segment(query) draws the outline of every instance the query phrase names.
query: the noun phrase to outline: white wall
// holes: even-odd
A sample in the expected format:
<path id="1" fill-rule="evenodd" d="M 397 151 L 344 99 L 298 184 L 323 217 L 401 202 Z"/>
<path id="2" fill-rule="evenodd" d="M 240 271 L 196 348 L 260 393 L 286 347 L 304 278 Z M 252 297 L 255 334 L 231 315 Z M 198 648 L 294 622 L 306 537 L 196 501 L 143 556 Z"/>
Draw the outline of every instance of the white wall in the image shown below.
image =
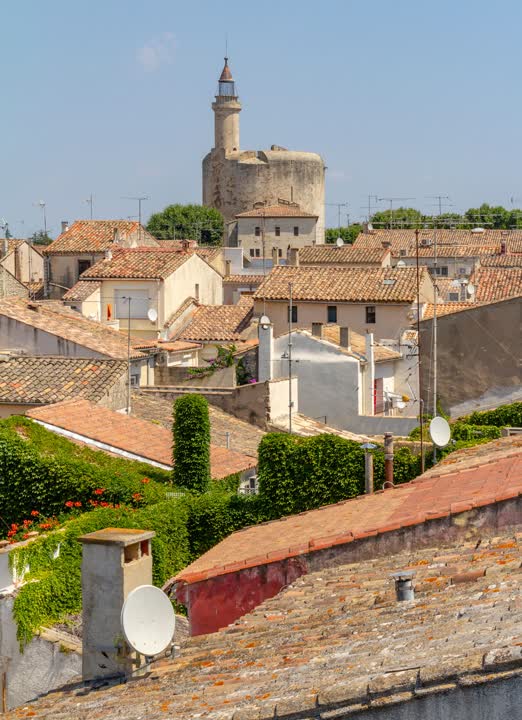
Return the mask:
<path id="1" fill-rule="evenodd" d="M 288 248 L 299 248 L 316 244 L 316 228 L 317 222 L 316 218 L 280 217 L 278 218 L 265 218 L 264 222 L 265 246 L 265 257 L 272 257 L 272 248 L 279 248 L 282 252 L 282 257 L 286 258 Z M 263 226 L 263 218 L 258 217 L 254 218 L 239 218 L 237 226 L 238 236 L 238 242 L 245 255 L 249 258 L 251 249 L 258 249 L 262 258 L 263 252 L 262 236 L 255 236 L 255 228 L 259 227 L 261 233 Z M 275 227 L 280 227 L 280 236 L 275 235 Z M 299 236 L 294 236 L 294 227 L 299 228 Z"/>
<path id="2" fill-rule="evenodd" d="M 272 421 L 283 418 L 288 418 L 289 410 L 289 402 L 290 398 L 289 391 L 289 379 L 275 379 L 268 383 L 269 391 L 269 401 L 270 415 L 269 420 Z M 292 403 L 293 401 L 292 413 L 300 412 L 298 394 L 298 377 L 292 377 Z"/>

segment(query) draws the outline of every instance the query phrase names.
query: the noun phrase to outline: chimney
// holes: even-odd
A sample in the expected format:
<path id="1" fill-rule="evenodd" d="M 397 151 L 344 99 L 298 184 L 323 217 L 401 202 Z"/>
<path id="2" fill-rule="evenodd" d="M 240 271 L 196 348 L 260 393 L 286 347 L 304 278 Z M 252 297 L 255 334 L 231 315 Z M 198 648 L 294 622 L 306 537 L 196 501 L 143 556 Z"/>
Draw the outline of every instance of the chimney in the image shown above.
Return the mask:
<path id="1" fill-rule="evenodd" d="M 289 251 L 288 255 L 289 259 L 289 264 L 296 267 L 299 267 L 300 263 L 299 254 L 299 248 L 291 248 Z"/>
<path id="2" fill-rule="evenodd" d="M 259 341 L 258 356 L 258 381 L 263 382 L 268 381 L 273 379 L 273 363 L 274 353 L 273 330 L 273 326 L 268 317 L 264 315 L 259 319 L 258 332 Z"/>
<path id="3" fill-rule="evenodd" d="M 414 571 L 400 571 L 391 575 L 392 578 L 395 582 L 395 586 L 396 598 L 398 602 L 415 600 L 413 583 Z"/>
<path id="4" fill-rule="evenodd" d="M 382 245 L 383 249 L 387 249 L 391 248 L 391 241 L 387 240 L 383 240 L 382 243 Z"/>
<path id="5" fill-rule="evenodd" d="M 393 433 L 385 431 L 384 436 L 385 471 L 385 476 L 384 489 L 388 489 L 393 488 L 394 470 L 393 468 L 394 460 Z"/>
<path id="6" fill-rule="evenodd" d="M 277 247 L 273 247 L 275 248 L 272 248 L 272 261 L 273 267 L 276 267 L 279 263 L 279 250 Z"/>
<path id="7" fill-rule="evenodd" d="M 63 233 L 67 232 L 69 228 L 68 221 L 62 220 L 61 223 L 61 233 Z"/>
<path id="8" fill-rule="evenodd" d="M 312 335 L 315 337 L 322 338 L 323 330 L 323 323 L 317 322 L 313 322 L 312 325 Z"/>
<path id="9" fill-rule="evenodd" d="M 340 327 L 340 346 L 347 349 L 347 350 L 351 350 L 351 333 L 350 328 L 346 327 Z"/>
<path id="10" fill-rule="evenodd" d="M 500 253 L 501 255 L 505 255 L 507 252 L 507 245 L 506 241 L 501 241 L 500 244 Z"/>
<path id="11" fill-rule="evenodd" d="M 113 243 L 117 243 L 118 241 L 118 229 L 119 228 L 115 227 L 113 229 L 113 236 L 112 241 Z"/>
<path id="12" fill-rule="evenodd" d="M 190 241 L 186 239 L 182 240 L 181 241 L 181 245 L 182 251 L 187 252 L 189 251 L 190 247 Z"/>
<path id="13" fill-rule="evenodd" d="M 137 529 L 106 528 L 77 538 L 82 544 L 82 569 L 83 641 L 82 664 L 82 677 L 84 681 L 102 677 L 130 674 L 134 666 L 134 659 L 123 638 L 120 618 L 123 605 L 129 593 L 139 586 L 152 584 L 152 568 L 151 539 L 156 533 Z"/>
<path id="14" fill-rule="evenodd" d="M 112 250 L 110 247 L 106 249 L 104 253 L 104 258 L 107 260 L 111 260 L 112 258 Z"/>
<path id="15" fill-rule="evenodd" d="M 365 337 L 365 352 L 367 361 L 366 370 L 366 415 L 374 416 L 375 376 L 374 345 L 374 337 L 373 333 L 367 333 Z"/>
<path id="16" fill-rule="evenodd" d="M 225 277 L 229 277 L 231 273 L 231 260 L 226 260 L 225 263 Z"/>

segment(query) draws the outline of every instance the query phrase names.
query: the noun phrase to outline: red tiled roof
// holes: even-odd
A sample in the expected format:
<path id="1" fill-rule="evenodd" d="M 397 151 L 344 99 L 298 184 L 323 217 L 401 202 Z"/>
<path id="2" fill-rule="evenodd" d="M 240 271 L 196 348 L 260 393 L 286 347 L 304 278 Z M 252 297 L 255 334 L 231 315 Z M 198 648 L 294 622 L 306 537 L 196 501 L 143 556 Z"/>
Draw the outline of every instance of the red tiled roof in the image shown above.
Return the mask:
<path id="1" fill-rule="evenodd" d="M 101 282 L 93 280 L 78 280 L 78 282 L 64 294 L 62 299 L 66 302 L 71 301 L 81 302 L 90 297 L 95 291 L 100 289 L 101 285 Z"/>
<path id="2" fill-rule="evenodd" d="M 178 336 L 178 339 L 196 341 L 237 341 L 241 339 L 242 332 L 249 326 L 253 313 L 253 298 L 245 298 L 241 304 L 235 305 L 201 306 L 197 308 L 190 322 Z"/>
<path id="3" fill-rule="evenodd" d="M 38 420 L 132 454 L 144 459 L 152 461 L 172 467 L 172 432 L 163 427 L 135 417 L 126 415 L 95 405 L 85 400 L 70 400 L 41 408 L 29 410 L 26 414 L 34 420 Z M 257 463 L 256 459 L 238 452 L 219 447 L 211 446 L 211 471 L 213 479 L 219 479 L 255 467 Z"/>
<path id="4" fill-rule="evenodd" d="M 498 254 L 481 257 L 480 261 L 481 267 L 522 267 L 522 253 L 514 253 L 510 254 L 506 253 L 507 254 Z"/>
<path id="5" fill-rule="evenodd" d="M 522 495 L 522 438 L 510 438 L 474 448 L 466 454 L 454 453 L 428 473 L 407 484 L 398 485 L 393 489 L 359 497 L 235 532 L 180 572 L 174 580 L 192 583 L 211 577 L 265 564 L 296 555 L 304 554 L 367 537 L 385 533 L 465 511 L 504 499 Z"/>
<path id="6" fill-rule="evenodd" d="M 265 277 L 261 274 L 231 274 L 223 278 L 223 283 L 235 284 L 252 286 L 254 285 L 259 286 Z"/>
<path id="7" fill-rule="evenodd" d="M 279 205 L 265 206 L 253 209 L 240 213 L 235 216 L 237 218 L 260 218 L 264 217 L 268 218 L 283 217 L 292 217 L 317 218 L 318 216 L 304 211 L 297 205 L 291 205 L 281 204 Z"/>
<path id="8" fill-rule="evenodd" d="M 475 297 L 477 302 L 488 302 L 505 299 L 522 295 L 522 267 L 479 267 L 471 277 L 471 281 L 475 287 Z"/>
<path id="9" fill-rule="evenodd" d="M 462 245 L 471 243 L 473 245 L 487 245 L 500 246 L 500 242 L 517 243 L 522 240 L 522 230 L 512 230 L 486 229 L 482 232 L 462 229 L 442 229 L 424 228 L 419 230 L 419 245 L 422 246 L 423 240 L 432 241 L 436 235 L 437 246 L 452 245 Z M 369 233 L 360 233 L 355 241 L 354 246 L 373 246 L 380 245 L 384 242 L 391 242 L 392 252 L 404 248 L 415 247 L 416 242 L 415 229 L 375 229 Z"/>
<path id="10" fill-rule="evenodd" d="M 166 279 L 190 258 L 195 254 L 191 251 L 187 252 L 162 248 L 151 248 L 141 247 L 139 248 L 114 248 L 111 258 L 104 259 L 92 266 L 82 274 L 82 279 L 139 278 Z"/>
<path id="11" fill-rule="evenodd" d="M 126 245 L 134 241 L 136 245 L 158 245 L 157 241 L 145 228 L 141 227 L 141 234 L 139 230 L 140 226 L 139 222 L 122 220 L 83 220 L 74 222 L 66 231 L 62 233 L 49 245 L 45 247 L 44 254 L 91 253 L 102 253 L 110 247 L 122 243 Z M 115 229 L 117 233 L 117 239 L 115 244 Z"/>
<path id="12" fill-rule="evenodd" d="M 332 266 L 324 267 L 295 267 L 279 266 L 274 268 L 254 295 L 254 299 L 287 300 L 289 296 L 289 283 L 292 283 L 293 301 L 369 302 L 382 303 L 388 302 L 403 303 L 412 303 L 416 297 L 416 268 L 356 268 Z M 421 271 L 421 285 L 427 275 L 427 271 L 424 267 Z"/>
<path id="13" fill-rule="evenodd" d="M 357 247 L 347 244 L 340 247 L 329 244 L 325 245 L 308 246 L 299 249 L 299 263 L 304 266 L 309 265 L 321 265 L 325 264 L 332 265 L 344 265 L 366 263 L 380 266 L 383 260 L 390 251 L 381 246 L 371 247 Z"/>
<path id="14" fill-rule="evenodd" d="M 477 307 L 481 303 L 453 301 L 443 302 L 437 303 L 437 317 L 467 310 Z M 422 320 L 430 319 L 434 317 L 435 304 L 429 303 L 424 306 L 424 312 L 422 315 Z"/>

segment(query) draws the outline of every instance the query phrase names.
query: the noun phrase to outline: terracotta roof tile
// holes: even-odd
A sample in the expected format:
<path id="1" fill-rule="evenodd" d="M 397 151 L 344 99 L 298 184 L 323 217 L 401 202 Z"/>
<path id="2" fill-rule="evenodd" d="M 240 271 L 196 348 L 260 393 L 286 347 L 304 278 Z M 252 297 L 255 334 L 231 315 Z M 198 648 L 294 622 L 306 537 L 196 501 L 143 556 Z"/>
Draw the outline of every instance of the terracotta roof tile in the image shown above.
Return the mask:
<path id="1" fill-rule="evenodd" d="M 442 316 L 472 309 L 481 304 L 482 303 L 469 302 L 447 301 L 445 302 L 437 303 L 437 318 Z M 422 315 L 422 320 L 432 319 L 434 316 L 435 305 L 433 303 L 429 303 L 424 306 L 424 311 Z"/>
<path id="2" fill-rule="evenodd" d="M 168 466 L 172 466 L 172 433 L 163 427 L 135 417 L 126 415 L 95 405 L 85 400 L 70 400 L 41 408 L 29 410 L 26 414 L 33 419 L 41 421 L 138 456 Z M 213 479 L 220 479 L 256 466 L 257 462 L 255 458 L 225 448 L 211 446 L 211 471 Z"/>
<path id="3" fill-rule="evenodd" d="M 489 302 L 522 295 L 522 267 L 479 267 L 471 277 L 471 281 L 475 287 L 476 291 L 475 296 L 477 302 Z"/>
<path id="4" fill-rule="evenodd" d="M 264 217 L 268 218 L 281 217 L 293 217 L 316 218 L 319 216 L 307 212 L 303 210 L 297 205 L 280 204 L 280 205 L 265 206 L 253 209 L 237 214 L 235 218 L 260 218 Z"/>
<path id="5" fill-rule="evenodd" d="M 289 292 L 288 286 L 291 281 L 293 288 L 293 300 L 298 301 L 369 302 L 383 303 L 387 302 L 410 303 L 416 299 L 416 268 L 372 268 L 324 267 L 286 267 L 280 266 L 274 268 L 254 295 L 254 299 L 287 300 Z M 421 271 L 421 284 L 428 274 L 424 267 Z"/>
<path id="6" fill-rule="evenodd" d="M 178 334 L 178 339 L 196 341 L 240 341 L 243 332 L 250 324 L 253 313 L 253 298 L 247 298 L 240 304 L 236 305 L 202 306 L 198 307 L 188 325 Z"/>
<path id="7" fill-rule="evenodd" d="M 478 503 L 484 498 L 494 498 L 501 492 L 514 488 L 522 495 L 522 438 L 518 437 L 489 443 L 462 455 L 457 452 L 450 455 L 442 473 L 438 466 L 430 473 L 388 491 L 363 496 L 242 530 L 232 534 L 178 574 L 176 580 L 190 583 L 201 577 L 201 573 L 211 576 L 224 574 L 227 563 L 240 562 L 246 567 L 262 564 L 261 557 L 266 564 L 269 554 L 280 553 L 286 557 L 290 545 L 303 545 L 313 552 L 313 544 L 325 538 L 330 546 L 337 537 L 341 543 L 347 534 L 357 537 L 371 530 L 373 534 L 387 532 L 396 521 L 400 526 L 411 523 L 420 524 L 429 516 L 449 516 L 453 503 Z M 491 471 L 490 462 L 494 462 L 495 472 Z M 458 462 L 457 470 L 451 470 Z"/>
<path id="8" fill-rule="evenodd" d="M 252 285 L 259 286 L 263 280 L 264 276 L 261 274 L 231 274 L 223 278 L 223 283 L 246 285 Z"/>
<path id="9" fill-rule="evenodd" d="M 100 323 L 89 320 L 77 312 L 57 303 L 49 302 L 30 302 L 21 298 L 5 298 L 0 301 L 0 314 L 18 322 L 70 341 L 80 346 L 115 359 L 127 359 L 127 340 L 126 336 Z M 138 351 L 132 351 L 131 357 L 145 357 Z"/>
<path id="10" fill-rule="evenodd" d="M 422 248 L 422 240 L 433 241 L 436 232 L 437 245 L 461 245 L 470 244 L 480 246 L 500 246 L 500 242 L 505 241 L 509 245 L 513 243 L 517 244 L 522 241 L 522 230 L 512 230 L 486 229 L 482 232 L 475 232 L 463 229 L 442 229 L 424 228 L 419 230 L 419 243 Z M 360 233 L 354 243 L 356 247 L 382 245 L 383 242 L 391 242 L 392 252 L 404 248 L 415 247 L 415 229 L 375 229 L 369 233 Z"/>
<path id="11" fill-rule="evenodd" d="M 371 247 L 357 247 L 347 244 L 340 247 L 331 244 L 302 247 L 299 251 L 299 263 L 304 266 L 311 265 L 320 265 L 325 264 L 332 265 L 369 264 L 373 264 L 381 266 L 383 260 L 389 252 L 381 246 Z"/>
<path id="12" fill-rule="evenodd" d="M 67 302 L 72 301 L 80 302 L 85 300 L 91 296 L 95 291 L 101 289 L 101 282 L 93 280 L 79 280 L 76 284 L 65 293 L 62 299 Z"/>
<path id="13" fill-rule="evenodd" d="M 122 360 L 70 358 L 62 357 L 17 357 L 11 356 L 8 360 L 0 362 L 0 403 L 41 404 L 53 403 L 71 398 L 84 398 L 96 402 L 106 396 L 111 386 L 127 376 L 127 363 Z"/>
<path id="14" fill-rule="evenodd" d="M 114 238 L 117 230 L 117 241 L 126 245 L 132 243 L 143 245 L 158 245 L 156 239 L 143 228 L 139 231 L 139 223 L 135 221 L 117 220 L 83 220 L 76 221 L 52 243 L 45 248 L 45 254 L 81 253 L 85 252 L 100 253 L 115 245 Z"/>
<path id="15" fill-rule="evenodd" d="M 506 253 L 507 254 L 498 254 L 481 257 L 480 261 L 481 267 L 522 267 L 522 253 L 514 253 L 510 254 Z"/>
<path id="16" fill-rule="evenodd" d="M 151 248 L 142 247 L 138 248 L 114 248 L 111 258 L 104 259 L 92 266 L 82 274 L 82 279 L 139 278 L 145 278 L 164 279 L 168 277 L 195 254 L 191 251 L 187 252 L 162 248 Z"/>

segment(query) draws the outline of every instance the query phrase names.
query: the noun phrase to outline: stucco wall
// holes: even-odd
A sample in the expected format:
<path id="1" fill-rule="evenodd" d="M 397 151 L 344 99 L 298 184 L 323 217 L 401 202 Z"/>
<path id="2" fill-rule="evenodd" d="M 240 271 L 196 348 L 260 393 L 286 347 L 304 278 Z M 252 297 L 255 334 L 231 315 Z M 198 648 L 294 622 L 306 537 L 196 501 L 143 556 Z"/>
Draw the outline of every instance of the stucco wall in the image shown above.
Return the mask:
<path id="1" fill-rule="evenodd" d="M 44 260 L 41 254 L 36 250 L 31 247 L 28 243 L 24 242 L 17 248 L 1 260 L 1 263 L 14 277 L 19 269 L 19 279 L 22 283 L 43 281 L 44 277 Z"/>
<path id="2" fill-rule="evenodd" d="M 265 248 L 265 257 L 272 257 L 272 248 L 279 248 L 282 252 L 282 257 L 286 258 L 288 248 L 299 248 L 316 244 L 316 218 L 280 217 L 278 218 L 265 218 L 264 222 Z M 239 218 L 238 223 L 238 243 L 248 257 L 251 249 L 258 249 L 262 257 L 263 251 L 262 236 L 255 236 L 255 227 L 263 227 L 263 218 Z M 275 227 L 280 227 L 280 236 L 275 236 Z M 294 227 L 298 227 L 300 235 L 294 236 Z"/>
<path id="3" fill-rule="evenodd" d="M 51 253 L 49 256 L 49 270 L 50 296 L 53 298 L 60 298 L 65 292 L 64 288 L 71 288 L 77 281 L 79 277 L 78 266 L 79 260 L 88 260 L 93 265 L 104 258 L 104 253 L 79 253 L 72 255 L 62 255 Z M 53 283 L 64 286 L 61 288 L 52 285 Z"/>
<path id="4" fill-rule="evenodd" d="M 203 159 L 203 204 L 217 208 L 223 215 L 226 222 L 233 220 L 236 215 L 252 208 L 255 202 L 264 201 L 270 205 L 275 205 L 280 198 L 298 203 L 303 210 L 318 216 L 317 233 L 317 243 L 324 243 L 324 162 L 318 154 L 280 150 L 250 151 L 225 154 L 224 149 L 215 149 Z"/>
<path id="5" fill-rule="evenodd" d="M 207 376 L 202 376 L 191 374 L 188 367 L 164 366 L 156 366 L 154 370 L 154 383 L 156 386 L 167 385 L 186 385 L 194 387 L 232 388 L 236 386 L 236 366 L 235 365 L 217 370 Z"/>
<path id="6" fill-rule="evenodd" d="M 444 316 L 438 317 L 438 376 L 437 380 L 438 394 L 443 409 L 455 417 L 476 410 L 486 409 L 522 399 L 522 379 L 520 366 L 522 327 L 522 296 Z M 433 320 L 421 321 L 422 382 L 424 390 L 433 386 L 432 338 Z M 432 409 L 432 399 L 425 391 L 425 407 L 429 413 Z"/>
<path id="7" fill-rule="evenodd" d="M 33 355 L 57 355 L 69 357 L 82 357 L 101 358 L 106 357 L 103 353 L 94 351 L 54 335 L 4 316 L 0 314 L 0 349 L 24 349 Z"/>

